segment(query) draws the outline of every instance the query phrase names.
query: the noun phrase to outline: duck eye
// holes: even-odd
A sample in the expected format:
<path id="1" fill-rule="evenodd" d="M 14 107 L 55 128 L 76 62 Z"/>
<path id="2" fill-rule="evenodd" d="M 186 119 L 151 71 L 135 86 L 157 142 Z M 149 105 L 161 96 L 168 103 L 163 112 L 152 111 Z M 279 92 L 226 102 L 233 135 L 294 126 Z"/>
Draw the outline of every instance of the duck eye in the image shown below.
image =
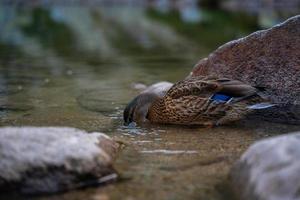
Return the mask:
<path id="1" fill-rule="evenodd" d="M 123 115 L 124 125 L 127 126 L 130 122 L 130 110 L 131 110 L 129 106 L 129 104 L 125 109 Z"/>
<path id="2" fill-rule="evenodd" d="M 132 121 L 133 123 L 135 109 L 137 107 L 134 107 L 130 109 L 130 111 L 128 121 L 129 125 Z"/>
<path id="3" fill-rule="evenodd" d="M 125 109 L 123 114 L 124 124 L 125 125 L 127 126 L 128 125 L 132 122 L 133 122 L 134 118 L 134 114 L 136 107 L 136 99 L 133 100 L 133 101 L 129 103 Z"/>
<path id="4" fill-rule="evenodd" d="M 124 114 L 124 125 L 126 125 L 126 126 L 130 124 L 133 120 L 134 112 L 132 108 L 128 108 L 130 109 L 125 109 Z"/>

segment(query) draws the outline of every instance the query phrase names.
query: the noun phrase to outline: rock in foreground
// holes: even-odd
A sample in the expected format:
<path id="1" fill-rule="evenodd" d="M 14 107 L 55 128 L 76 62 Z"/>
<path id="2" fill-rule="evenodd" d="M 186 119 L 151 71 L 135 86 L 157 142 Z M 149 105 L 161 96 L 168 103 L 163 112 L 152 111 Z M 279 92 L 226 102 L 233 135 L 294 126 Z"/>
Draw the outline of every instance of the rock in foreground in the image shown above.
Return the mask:
<path id="1" fill-rule="evenodd" d="M 30 194 L 53 193 L 99 183 L 111 178 L 116 178 L 116 173 L 112 166 L 113 160 L 117 151 L 118 145 L 107 136 L 101 133 L 88 133 L 74 128 L 42 127 L 5 127 L 0 129 L 0 192 L 15 191 L 26 194 Z"/>
<path id="2" fill-rule="evenodd" d="M 235 194 L 242 200 L 300 200 L 300 154 L 300 132 L 297 133 L 285 135 L 263 140 L 256 143 L 249 148 L 243 155 L 240 160 L 236 163 L 231 172 L 231 180 Z"/>
<path id="3" fill-rule="evenodd" d="M 278 108 L 279 112 L 275 111 L 266 116 L 278 121 L 300 124 L 300 47 L 300 14 L 282 23 L 267 30 L 258 31 L 248 36 L 228 43 L 222 46 L 212 53 L 207 58 L 200 60 L 191 73 L 192 76 L 206 76 L 210 75 L 215 76 L 226 77 L 232 79 L 240 80 L 248 84 L 256 86 L 264 87 L 272 102 L 279 104 Z"/>

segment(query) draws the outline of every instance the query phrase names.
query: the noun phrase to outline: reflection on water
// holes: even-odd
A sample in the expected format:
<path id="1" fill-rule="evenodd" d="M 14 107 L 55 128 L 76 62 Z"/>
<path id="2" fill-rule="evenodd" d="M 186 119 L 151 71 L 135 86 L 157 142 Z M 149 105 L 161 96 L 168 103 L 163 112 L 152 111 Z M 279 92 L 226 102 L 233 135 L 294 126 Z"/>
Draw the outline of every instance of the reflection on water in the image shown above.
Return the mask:
<path id="1" fill-rule="evenodd" d="M 127 127 L 122 126 L 122 111 L 127 102 L 138 93 L 132 87 L 132 83 L 150 84 L 163 80 L 174 82 L 184 78 L 198 60 L 223 43 L 253 31 L 258 27 L 252 17 L 221 12 L 202 10 L 200 23 L 186 23 L 180 19 L 180 13 L 173 11 L 165 13 L 152 9 L 125 7 L 89 7 L 63 6 L 20 8 L 0 5 L 0 126 L 8 125 L 19 126 L 23 125 L 46 126 L 70 126 L 92 131 L 103 131 L 128 145 L 120 155 L 116 163 L 116 167 L 126 181 L 103 187 L 70 192 L 41 199 L 143 199 L 226 199 L 230 195 L 226 187 L 226 177 L 231 164 L 253 141 L 259 138 L 295 130 L 300 127 L 265 123 L 256 125 L 246 122 L 231 126 L 213 129 L 180 127 L 173 126 Z"/>
<path id="2" fill-rule="evenodd" d="M 160 149 L 157 149 L 153 150 L 144 150 L 140 151 L 141 153 L 150 154 L 162 154 L 169 155 L 184 154 L 196 154 L 197 152 L 198 151 L 190 150 L 172 150 Z"/>

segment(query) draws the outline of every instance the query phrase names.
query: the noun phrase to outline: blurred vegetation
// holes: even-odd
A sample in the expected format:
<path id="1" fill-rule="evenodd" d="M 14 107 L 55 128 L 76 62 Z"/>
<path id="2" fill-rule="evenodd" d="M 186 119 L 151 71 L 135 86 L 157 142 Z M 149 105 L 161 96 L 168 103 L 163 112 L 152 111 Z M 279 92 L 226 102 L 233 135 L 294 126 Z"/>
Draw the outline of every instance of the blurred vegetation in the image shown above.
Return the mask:
<path id="1" fill-rule="evenodd" d="M 31 23 L 25 25 L 24 24 L 22 28 L 25 34 L 29 36 L 37 38 L 40 40 L 41 44 L 48 48 L 50 47 L 55 49 L 58 54 L 64 55 L 68 55 L 73 54 L 76 49 L 75 42 L 75 38 L 71 30 L 63 23 L 53 20 L 50 15 L 50 11 L 48 9 L 40 8 L 34 8 L 31 13 Z"/>
<path id="2" fill-rule="evenodd" d="M 206 47 L 211 51 L 223 44 L 231 40 L 239 38 L 246 35 L 259 29 L 256 17 L 246 15 L 242 13 L 230 13 L 225 11 L 215 10 L 202 10 L 202 21 L 198 23 L 187 23 L 182 21 L 178 12 L 176 11 L 172 11 L 169 13 L 161 13 L 150 8 L 147 13 L 150 17 L 154 19 L 172 26 L 179 33 L 195 41 L 197 45 L 202 45 Z"/>
<path id="3" fill-rule="evenodd" d="M 16 45 L 8 44 L 7 44 L 0 42 L 0 63 L 2 63 L 7 60 L 10 59 L 12 59 L 16 57 L 20 57 L 22 56 L 22 52 Z"/>
<path id="4" fill-rule="evenodd" d="M 200 0 L 202 1 L 198 1 L 198 5 L 202 8 L 217 9 L 221 8 L 220 7 L 220 5 L 222 1 L 218 0 Z"/>

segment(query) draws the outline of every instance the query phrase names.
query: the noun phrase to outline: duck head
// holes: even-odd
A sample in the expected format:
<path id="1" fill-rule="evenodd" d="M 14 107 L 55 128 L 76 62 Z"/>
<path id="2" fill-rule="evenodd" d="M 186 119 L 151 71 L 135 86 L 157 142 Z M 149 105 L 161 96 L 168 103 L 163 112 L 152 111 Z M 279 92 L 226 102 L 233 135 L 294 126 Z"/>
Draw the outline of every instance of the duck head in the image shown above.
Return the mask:
<path id="1" fill-rule="evenodd" d="M 153 103 L 160 98 L 160 96 L 154 93 L 141 93 L 141 94 L 134 98 L 126 107 L 123 113 L 124 125 L 126 125 L 126 126 L 133 122 L 139 123 L 143 123 L 148 121 L 147 118 L 148 111 Z"/>

